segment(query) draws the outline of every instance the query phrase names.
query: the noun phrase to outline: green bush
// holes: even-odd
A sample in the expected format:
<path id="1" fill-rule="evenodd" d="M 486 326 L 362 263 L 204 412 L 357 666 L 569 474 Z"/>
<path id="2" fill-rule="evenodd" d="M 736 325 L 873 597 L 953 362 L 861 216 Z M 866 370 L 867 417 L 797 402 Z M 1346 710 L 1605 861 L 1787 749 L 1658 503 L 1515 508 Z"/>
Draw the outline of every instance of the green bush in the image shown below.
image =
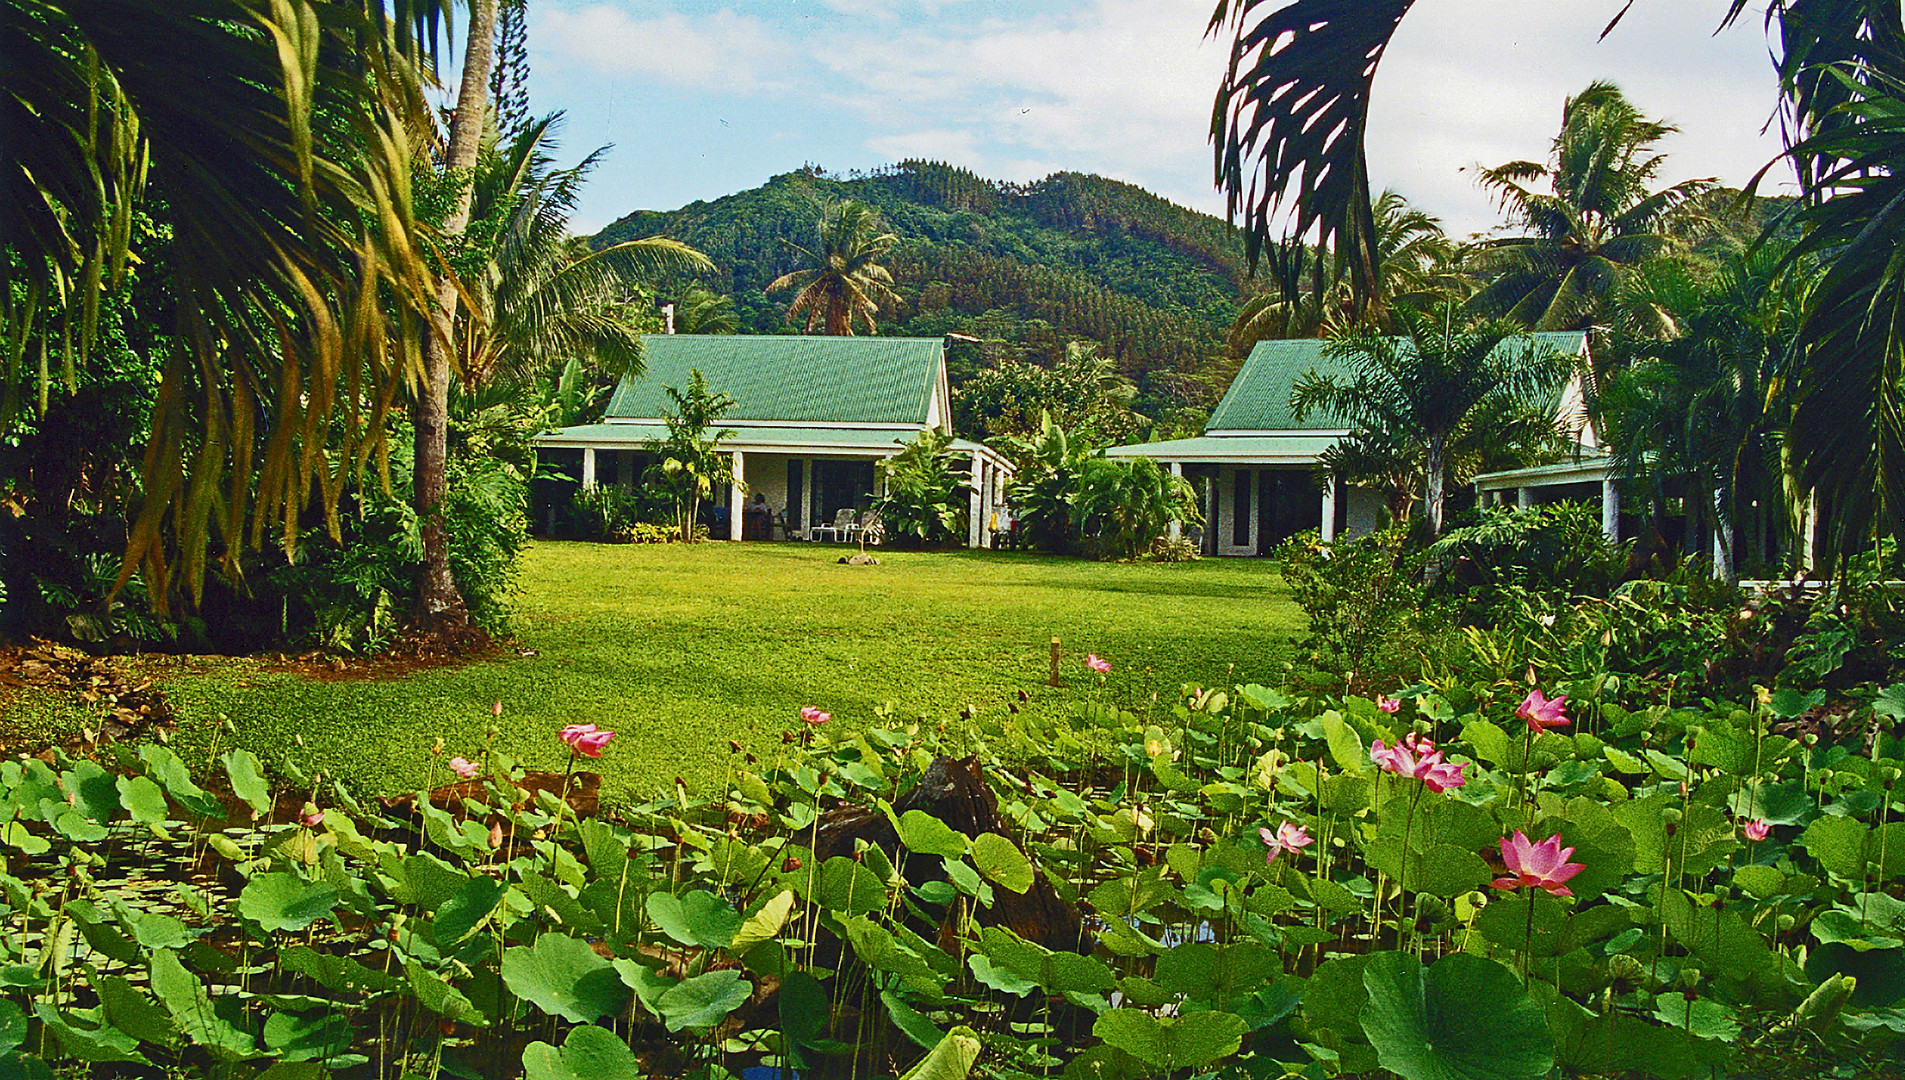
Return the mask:
<path id="1" fill-rule="evenodd" d="M 1526 508 L 1500 507 L 1487 509 L 1477 524 L 1451 530 L 1429 548 L 1430 561 L 1438 568 L 1436 594 L 1465 594 L 1474 608 L 1484 613 L 1491 608 L 1504 587 L 1558 591 L 1565 594 L 1604 597 L 1621 580 L 1627 561 L 1627 545 L 1610 541 L 1602 531 L 1598 510 L 1578 503 L 1567 502 Z"/>
<path id="2" fill-rule="evenodd" d="M 937 429 L 926 429 L 897 454 L 878 463 L 877 469 L 884 482 L 884 493 L 874 504 L 888 543 L 916 547 L 962 542 L 967 534 L 971 487 L 962 456 L 951 451 L 952 435 Z"/>
<path id="3" fill-rule="evenodd" d="M 1398 526 L 1382 532 L 1324 543 L 1315 530 L 1294 536 L 1276 551 L 1283 577 L 1309 621 L 1309 635 L 1299 643 L 1304 664 L 1314 671 L 1342 677 L 1351 686 L 1378 686 L 1413 680 L 1421 672 L 1423 656 L 1434 651 L 1429 644 L 1446 629 L 1447 619 L 1430 605 L 1422 574 L 1428 561 L 1427 553 L 1408 544 L 1408 526 Z"/>

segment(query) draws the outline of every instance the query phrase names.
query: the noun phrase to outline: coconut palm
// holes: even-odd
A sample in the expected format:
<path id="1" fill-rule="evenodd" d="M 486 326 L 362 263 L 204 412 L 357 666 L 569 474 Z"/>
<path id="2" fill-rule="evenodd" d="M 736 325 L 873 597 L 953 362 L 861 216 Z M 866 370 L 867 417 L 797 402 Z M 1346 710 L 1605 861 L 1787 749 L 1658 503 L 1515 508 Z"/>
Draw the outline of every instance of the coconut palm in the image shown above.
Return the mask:
<path id="1" fill-rule="evenodd" d="M 1499 315 L 1538 330 L 1586 329 L 1601 319 L 1609 296 L 1636 266 L 1679 249 L 1680 244 L 1668 230 L 1690 210 L 1690 201 L 1713 188 L 1710 180 L 1685 181 L 1657 191 L 1651 189 L 1666 159 L 1652 147 L 1676 127 L 1645 118 L 1612 83 L 1596 82 L 1564 103 L 1562 124 L 1546 164 L 1520 160 L 1482 171 L 1481 181 L 1526 235 L 1483 241 L 1471 252 L 1471 266 L 1490 279 L 1470 303 L 1482 315 Z"/>
<path id="2" fill-rule="evenodd" d="M 1258 340 L 1316 336 L 1330 329 L 1359 323 L 1390 329 L 1394 310 L 1400 306 L 1424 307 L 1440 297 L 1467 295 L 1471 283 L 1454 269 L 1461 249 L 1445 235 L 1439 219 L 1411 205 L 1399 192 L 1386 189 L 1373 205 L 1376 290 L 1365 303 L 1356 303 L 1346 282 L 1330 269 L 1328 256 L 1301 242 L 1277 243 L 1267 252 L 1275 287 L 1244 302 L 1226 338 L 1233 356 L 1245 356 Z"/>
<path id="3" fill-rule="evenodd" d="M 643 310 L 629 299 L 635 284 L 675 273 L 714 269 L 702 253 L 676 241 L 658 237 L 622 242 L 592 251 L 569 235 L 568 223 L 582 183 L 602 159 L 600 149 L 572 168 L 552 168 L 553 135 L 561 120 L 560 112 L 528 125 L 505 145 L 492 145 L 479 160 L 473 217 L 495 231 L 482 262 L 461 275 L 457 366 L 465 383 L 476 384 L 500 377 L 519 382 L 534 379 L 578 356 L 611 377 L 641 373 Z"/>
<path id="4" fill-rule="evenodd" d="M 1230 217 L 1241 218 L 1252 260 L 1280 235 L 1315 236 L 1359 301 L 1375 293 L 1378 252 L 1364 149 L 1370 96 L 1386 48 L 1416 0 L 1216 0 L 1207 33 L 1229 35 L 1233 57 L 1216 95 L 1211 130 L 1216 182 L 1224 190 Z M 1790 103 L 1792 138 L 1820 129 L 1847 95 L 1836 80 L 1822 76 L 1826 63 L 1866 64 L 1899 54 L 1899 6 L 1895 0 L 1771 0 L 1765 18 L 1781 39 L 1780 77 Z M 1722 27 L 1733 23 L 1747 7 L 1746 0 L 1715 3 Z M 1626 11 L 1622 6 L 1602 34 L 1612 32 Z"/>
<path id="5" fill-rule="evenodd" d="M 1333 471 L 1348 477 L 1359 460 L 1393 473 L 1403 461 L 1415 468 L 1432 535 L 1442 532 L 1446 491 L 1457 464 L 1475 468 L 1487 453 L 1507 441 L 1537 447 L 1557 438 L 1550 402 L 1569 373 L 1569 359 L 1532 339 L 1515 340 L 1523 328 L 1504 320 L 1473 321 L 1452 302 L 1444 302 L 1427 311 L 1399 310 L 1399 337 L 1358 329 L 1331 339 L 1325 353 L 1349 368 L 1349 379 L 1309 372 L 1293 388 L 1291 404 L 1299 422 L 1313 412 L 1343 418 L 1352 429 L 1340 453 L 1325 459 Z"/>
<path id="6" fill-rule="evenodd" d="M 868 333 L 878 333 L 875 320 L 882 306 L 897 303 L 889 271 L 878 263 L 898 242 L 898 235 L 883 231 L 877 210 L 852 200 L 823 205 L 816 224 L 816 242 L 813 249 L 787 242 L 809 265 L 778 277 L 766 286 L 768 293 L 795 286 L 798 290 L 787 311 L 790 318 L 803 322 L 806 332 L 833 335 L 853 335 L 856 324 L 864 324 Z"/>

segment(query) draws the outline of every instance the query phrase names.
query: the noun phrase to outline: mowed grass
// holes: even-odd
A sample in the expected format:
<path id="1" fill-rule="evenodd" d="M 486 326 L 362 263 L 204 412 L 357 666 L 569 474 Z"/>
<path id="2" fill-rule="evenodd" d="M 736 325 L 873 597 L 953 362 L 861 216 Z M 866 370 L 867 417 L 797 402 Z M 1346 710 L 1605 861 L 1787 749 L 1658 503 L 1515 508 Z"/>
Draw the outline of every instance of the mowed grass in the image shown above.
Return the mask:
<path id="1" fill-rule="evenodd" d="M 207 749 L 221 714 L 234 721 L 237 745 L 341 777 L 359 792 L 388 794 L 424 783 L 434 739 L 441 737 L 448 755 L 478 756 L 496 700 L 505 706 L 496 746 L 533 767 L 561 768 L 567 754 L 554 733 L 568 723 L 593 723 L 621 733 L 598 764 L 611 799 L 639 797 L 681 775 L 696 789 L 722 776 L 730 738 L 765 756 L 804 705 L 817 705 L 848 729 L 872 722 L 881 703 L 892 703 L 900 716 L 950 717 L 969 704 L 1005 720 L 1006 704 L 1026 689 L 1032 714 L 1071 709 L 1087 693 L 1134 705 L 1186 683 L 1275 680 L 1301 619 L 1272 564 L 1253 560 L 1211 560 L 1177 565 L 1117 565 L 988 552 L 881 553 L 877 568 L 837 565 L 842 549 L 796 544 L 638 546 L 538 543 L 526 554 L 515 643 L 501 658 L 385 679 L 324 679 L 267 670 L 254 661 L 221 661 L 170 678 L 165 687 L 182 714 L 181 744 Z M 1066 689 L 1045 687 L 1052 637 L 1064 642 Z M 1103 691 L 1082 665 L 1087 650 L 1109 659 L 1114 669 Z"/>

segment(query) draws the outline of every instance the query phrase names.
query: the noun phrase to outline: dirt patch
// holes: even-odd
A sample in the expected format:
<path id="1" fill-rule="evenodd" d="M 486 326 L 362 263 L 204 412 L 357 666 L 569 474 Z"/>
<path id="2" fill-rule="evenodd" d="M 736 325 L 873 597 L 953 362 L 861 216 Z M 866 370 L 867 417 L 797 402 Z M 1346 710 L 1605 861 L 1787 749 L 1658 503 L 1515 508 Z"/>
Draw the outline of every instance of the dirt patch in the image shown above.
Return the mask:
<path id="1" fill-rule="evenodd" d="M 265 654 L 259 657 L 261 670 L 268 672 L 291 672 L 316 681 L 395 680 L 419 671 L 459 666 L 504 655 L 512 650 L 480 628 L 466 627 L 432 634 L 407 634 L 383 652 L 365 656 L 341 656 L 315 651 L 299 654 Z M 534 656 L 534 650 L 514 649 L 517 654 Z"/>
<path id="2" fill-rule="evenodd" d="M 143 736 L 156 730 L 168 731 L 175 726 L 175 716 L 161 689 L 145 674 L 137 657 L 95 657 L 74 648 L 35 638 L 26 646 L 0 645 L 0 694 L 11 698 L 28 689 L 45 690 L 73 700 L 95 714 L 82 733 L 66 742 L 67 749 L 82 749 Z M 41 748 L 7 747 L 12 750 Z"/>

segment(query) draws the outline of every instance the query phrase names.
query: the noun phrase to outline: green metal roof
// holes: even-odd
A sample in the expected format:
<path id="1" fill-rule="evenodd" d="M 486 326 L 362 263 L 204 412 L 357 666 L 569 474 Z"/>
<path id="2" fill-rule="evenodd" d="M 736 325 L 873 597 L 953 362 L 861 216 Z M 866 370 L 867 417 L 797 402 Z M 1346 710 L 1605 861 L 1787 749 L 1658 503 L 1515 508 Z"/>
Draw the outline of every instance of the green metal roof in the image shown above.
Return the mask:
<path id="1" fill-rule="evenodd" d="M 1345 428 L 1350 424 L 1342 418 L 1313 412 L 1299 423 L 1289 405 L 1295 384 L 1309 372 L 1348 377 L 1348 366 L 1326 354 L 1324 339 L 1291 339 L 1258 342 L 1211 417 L 1206 433 L 1225 431 L 1306 430 Z M 1534 333 L 1531 337 L 1572 355 L 1581 351 L 1586 336 L 1583 331 Z"/>
<path id="2" fill-rule="evenodd" d="M 712 390 L 730 395 L 738 402 L 726 419 L 818 423 L 926 423 L 932 390 L 939 377 L 943 344 L 940 338 L 688 335 L 645 335 L 646 375 L 622 380 L 608 407 L 606 418 L 657 419 L 673 411 L 664 387 L 684 388 L 693 369 L 700 370 Z"/>
<path id="3" fill-rule="evenodd" d="M 895 452 L 916 437 L 919 429 L 904 430 L 890 429 L 880 430 L 813 427 L 751 426 L 728 426 L 734 437 L 723 440 L 721 446 L 768 453 L 864 453 L 869 456 L 888 451 Z M 589 446 L 606 449 L 638 449 L 648 440 L 665 438 L 667 433 L 663 424 L 606 423 L 566 427 L 533 438 L 535 446 L 578 448 Z M 976 452 L 1003 461 L 996 452 L 971 440 L 953 439 L 951 449 L 964 453 Z"/>
<path id="4" fill-rule="evenodd" d="M 1281 435 L 1257 436 L 1208 436 L 1121 446 L 1106 450 L 1107 456 L 1120 458 L 1147 457 L 1165 461 L 1241 463 L 1314 463 L 1321 460 L 1321 455 L 1338 441 L 1337 437 Z"/>

